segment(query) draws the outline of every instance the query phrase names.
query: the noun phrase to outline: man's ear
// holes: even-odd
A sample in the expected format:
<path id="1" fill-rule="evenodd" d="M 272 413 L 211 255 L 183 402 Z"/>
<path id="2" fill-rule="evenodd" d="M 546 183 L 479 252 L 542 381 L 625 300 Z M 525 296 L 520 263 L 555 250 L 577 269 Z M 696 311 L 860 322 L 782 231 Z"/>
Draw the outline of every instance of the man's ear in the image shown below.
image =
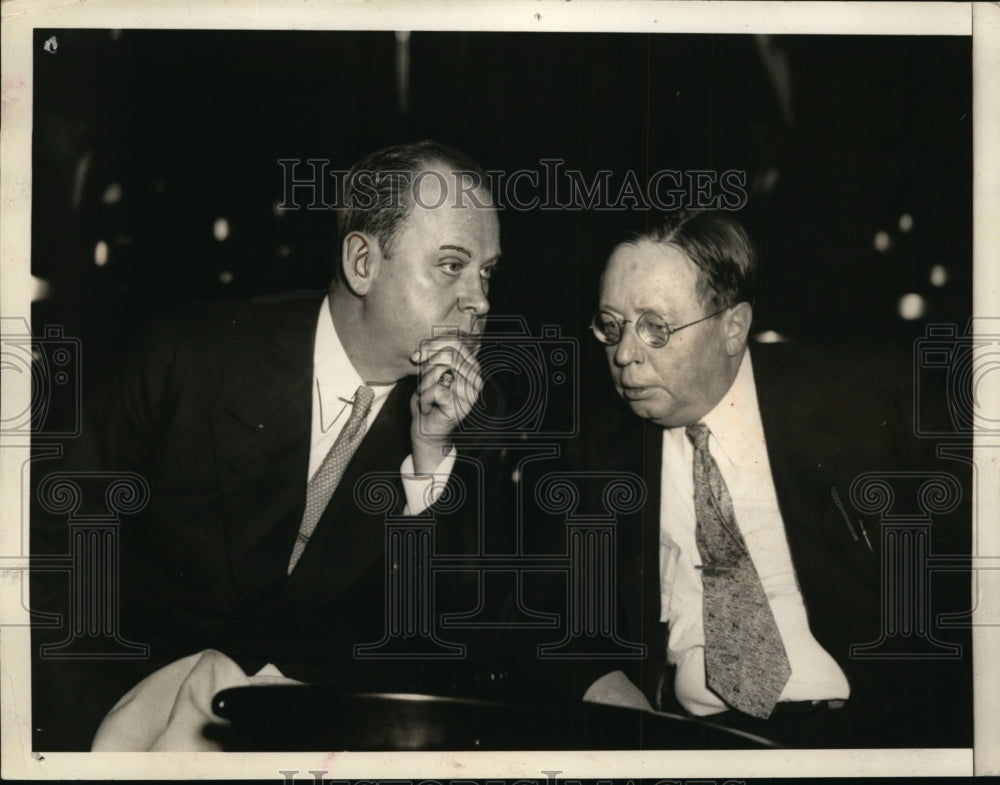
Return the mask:
<path id="1" fill-rule="evenodd" d="M 752 308 L 748 302 L 740 302 L 728 310 L 723 316 L 726 341 L 726 350 L 730 356 L 735 356 L 741 353 L 746 345 L 752 320 Z"/>
<path id="2" fill-rule="evenodd" d="M 351 290 L 359 296 L 367 295 L 373 282 L 377 275 L 381 258 L 377 242 L 360 232 L 353 232 L 344 238 L 342 249 L 342 265 L 346 281 Z"/>

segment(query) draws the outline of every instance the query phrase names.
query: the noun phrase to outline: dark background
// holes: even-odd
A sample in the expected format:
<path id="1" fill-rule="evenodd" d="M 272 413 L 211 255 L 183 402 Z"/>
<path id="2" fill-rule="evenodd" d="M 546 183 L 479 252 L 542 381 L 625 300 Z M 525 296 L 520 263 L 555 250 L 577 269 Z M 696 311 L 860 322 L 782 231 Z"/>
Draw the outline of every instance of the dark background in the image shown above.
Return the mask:
<path id="1" fill-rule="evenodd" d="M 749 202 L 738 214 L 758 246 L 762 265 L 754 329 L 793 341 L 895 344 L 907 352 L 932 322 L 964 325 L 971 311 L 971 39 L 930 37 L 536 34 L 415 32 L 403 43 L 391 32 L 56 30 L 35 32 L 32 229 L 32 274 L 40 281 L 31 319 L 38 336 L 46 325 L 63 325 L 65 337 L 81 338 L 79 371 L 87 394 L 107 380 L 119 349 L 154 315 L 184 301 L 251 297 L 293 290 L 326 288 L 339 254 L 332 210 L 277 210 L 284 195 L 281 159 L 327 159 L 331 169 L 344 169 L 377 147 L 428 137 L 465 149 L 491 171 L 542 170 L 542 159 L 559 158 L 589 181 L 599 170 L 613 170 L 616 185 L 630 171 L 643 183 L 657 170 L 745 170 Z M 500 215 L 504 256 L 491 293 L 492 314 L 520 314 L 536 337 L 547 324 L 582 342 L 577 389 L 594 412 L 611 390 L 602 350 L 587 334 L 599 270 L 615 242 L 659 219 L 651 211 L 507 211 Z M 547 425 L 558 425 L 569 408 L 564 387 L 544 387 Z M 898 303 L 906 292 L 922 296 L 925 311 L 916 319 L 901 318 Z M 230 231 L 217 240 L 212 229 L 223 217 Z M 405 63 L 409 86 L 398 80 Z"/>
<path id="2" fill-rule="evenodd" d="M 614 184 L 630 169 L 643 181 L 657 169 L 745 170 L 749 203 L 739 213 L 761 252 L 761 286 L 755 325 L 792 340 L 894 342 L 907 349 L 931 321 L 964 324 L 971 309 L 971 38 L 917 37 L 464 33 L 414 32 L 405 45 L 391 32 L 36 30 L 34 80 L 32 272 L 47 283 L 47 294 L 34 304 L 33 324 L 58 323 L 83 340 L 85 384 L 102 375 L 106 360 L 154 313 L 179 301 L 246 297 L 295 289 L 326 288 L 337 253 L 333 211 L 276 210 L 284 194 L 280 158 L 323 158 L 341 170 L 375 147 L 429 136 L 465 150 L 491 170 L 541 169 L 540 159 L 558 157 L 590 179 L 598 169 L 614 169 Z M 507 211 L 501 214 L 503 262 L 491 296 L 494 314 L 523 313 L 533 334 L 548 323 L 585 342 L 583 389 L 602 372 L 587 332 L 599 267 L 617 240 L 657 219 L 649 211 Z M 923 318 L 901 319 L 897 303 L 909 291 L 925 298 Z M 222 216 L 231 227 L 227 239 L 215 240 L 212 226 Z M 935 287 L 929 278 L 934 265 L 943 265 L 947 281 Z M 408 89 L 397 84 L 402 57 L 408 60 Z M 107 244 L 106 264 L 95 265 L 95 246 Z M 887 232 L 889 249 L 876 251 L 874 238 Z M 42 48 L 52 34 L 58 39 L 55 53 Z M 912 229 L 901 230 L 901 215 L 912 216 Z"/>

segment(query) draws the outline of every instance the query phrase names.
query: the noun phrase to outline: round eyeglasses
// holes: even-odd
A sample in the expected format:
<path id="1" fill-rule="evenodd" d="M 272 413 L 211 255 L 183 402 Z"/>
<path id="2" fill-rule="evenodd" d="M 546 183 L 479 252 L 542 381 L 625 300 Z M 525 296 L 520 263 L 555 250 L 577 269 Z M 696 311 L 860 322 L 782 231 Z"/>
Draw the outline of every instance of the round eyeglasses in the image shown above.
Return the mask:
<path id="1" fill-rule="evenodd" d="M 623 337 L 625 325 L 634 322 L 637 334 L 645 343 L 654 348 L 661 348 L 667 344 L 672 334 L 718 315 L 727 310 L 728 306 L 713 313 L 678 327 L 671 327 L 660 315 L 653 311 L 644 311 L 634 320 L 621 319 L 607 310 L 599 310 L 593 318 L 590 326 L 596 338 L 605 345 L 617 345 Z"/>

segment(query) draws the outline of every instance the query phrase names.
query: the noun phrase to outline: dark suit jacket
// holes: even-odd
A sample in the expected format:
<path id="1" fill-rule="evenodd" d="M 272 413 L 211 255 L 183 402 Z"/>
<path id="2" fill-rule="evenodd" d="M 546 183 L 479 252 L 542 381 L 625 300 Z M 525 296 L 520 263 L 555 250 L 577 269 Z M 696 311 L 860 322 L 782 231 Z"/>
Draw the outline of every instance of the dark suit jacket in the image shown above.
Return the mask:
<path id="1" fill-rule="evenodd" d="M 967 631 L 931 629 L 939 639 L 964 643 L 961 659 L 936 661 L 859 659 L 850 655 L 850 646 L 878 641 L 882 627 L 882 538 L 879 517 L 853 508 L 849 490 L 855 477 L 866 471 L 945 471 L 958 477 L 966 496 L 956 514 L 933 521 L 930 548 L 934 553 L 970 554 L 969 473 L 966 463 L 936 461 L 930 448 L 913 438 L 911 381 L 905 366 L 882 357 L 867 357 L 854 353 L 819 352 L 795 345 L 754 345 L 751 351 L 758 399 L 772 473 L 796 574 L 814 637 L 838 662 L 852 686 L 851 713 L 867 746 L 971 744 L 971 654 Z M 659 531 L 662 428 L 637 419 L 624 405 L 593 420 L 596 428 L 607 428 L 588 437 L 591 467 L 604 461 L 641 475 L 649 493 L 643 509 L 618 521 L 621 632 L 629 639 L 647 644 L 647 658 L 631 667 L 631 675 L 654 705 L 680 712 L 672 691 L 672 671 L 664 672 L 666 629 L 660 622 Z M 969 575 L 936 576 L 929 585 L 934 613 L 969 609 Z M 908 491 L 896 489 L 903 504 Z M 871 550 L 861 533 L 861 526 L 867 532 Z"/>
<path id="2" fill-rule="evenodd" d="M 90 682 L 112 679 L 100 695 L 98 719 L 134 682 L 166 662 L 212 646 L 227 654 L 250 672 L 271 661 L 290 676 L 306 680 L 340 680 L 352 686 L 419 681 L 430 663 L 356 662 L 354 645 L 378 642 L 385 635 L 386 555 L 385 509 L 364 509 L 356 497 L 365 474 L 380 473 L 396 497 L 390 512 L 401 514 L 405 500 L 398 470 L 409 449 L 411 378 L 400 381 L 385 403 L 347 469 L 291 577 L 285 571 L 304 509 L 309 457 L 313 344 L 320 300 L 310 296 L 263 303 L 197 306 L 156 322 L 136 344 L 108 398 L 95 405 L 83 438 L 70 446 L 66 462 L 43 468 L 134 471 L 149 481 L 151 501 L 138 515 L 124 517 L 120 529 L 122 633 L 130 640 L 151 643 L 153 656 L 143 663 L 119 663 L 110 676 L 94 667 L 72 678 Z M 463 453 L 449 482 L 466 484 L 465 504 L 446 513 L 432 506 L 423 517 L 435 520 L 434 549 L 437 554 L 477 554 L 485 548 L 503 551 L 481 521 L 484 462 Z M 479 600 L 475 576 L 458 574 L 438 580 L 435 612 L 471 610 Z M 66 518 L 46 522 L 40 514 L 33 525 L 35 553 L 66 550 Z M 468 645 L 467 657 L 475 657 L 476 641 L 458 633 L 446 637 Z M 36 608 L 46 609 L 42 582 L 32 598 Z M 35 680 L 44 690 L 58 672 Z"/>

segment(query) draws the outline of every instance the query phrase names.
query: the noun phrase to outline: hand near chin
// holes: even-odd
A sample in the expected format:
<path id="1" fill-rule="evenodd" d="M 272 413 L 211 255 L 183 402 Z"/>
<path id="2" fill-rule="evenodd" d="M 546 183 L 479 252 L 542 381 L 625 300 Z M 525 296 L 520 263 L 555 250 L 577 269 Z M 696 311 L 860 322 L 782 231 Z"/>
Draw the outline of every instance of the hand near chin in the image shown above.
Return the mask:
<path id="1" fill-rule="evenodd" d="M 425 340 L 411 358 L 417 366 L 418 380 L 417 387 L 411 399 L 411 442 L 415 473 L 420 474 L 433 473 L 452 445 L 452 434 L 469 413 L 478 398 L 483 386 L 479 365 L 475 357 L 479 341 L 454 335 Z"/>

